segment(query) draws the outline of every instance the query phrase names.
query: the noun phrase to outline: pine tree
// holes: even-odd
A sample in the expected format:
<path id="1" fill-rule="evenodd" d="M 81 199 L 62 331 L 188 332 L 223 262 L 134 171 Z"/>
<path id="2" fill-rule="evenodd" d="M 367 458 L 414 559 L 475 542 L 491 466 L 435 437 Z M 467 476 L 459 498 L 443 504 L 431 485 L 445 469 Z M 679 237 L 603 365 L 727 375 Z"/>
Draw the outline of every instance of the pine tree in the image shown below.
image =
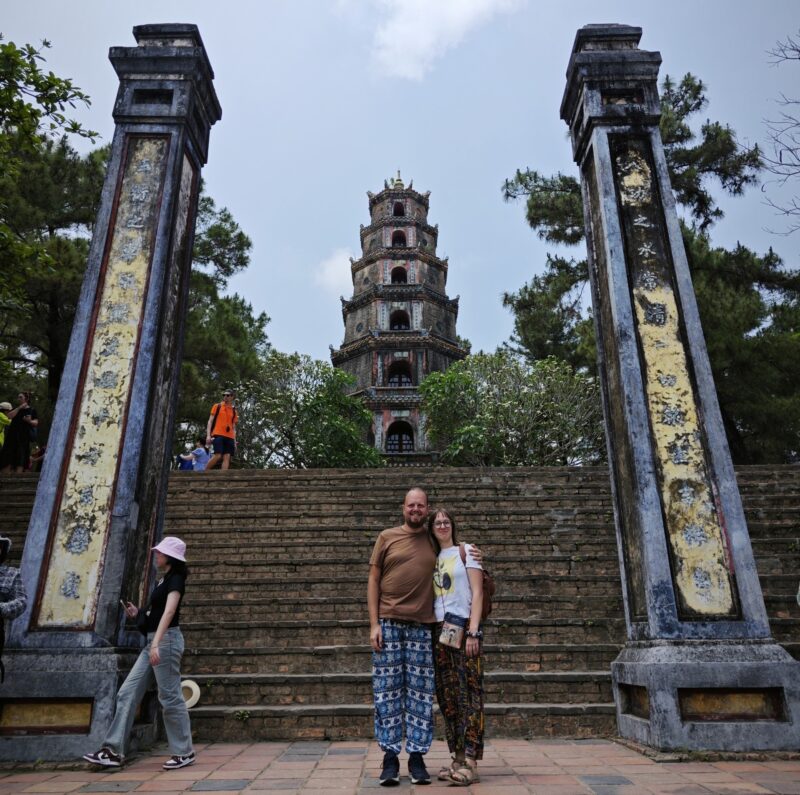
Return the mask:
<path id="1" fill-rule="evenodd" d="M 704 84 L 690 74 L 677 84 L 666 77 L 662 85 L 661 131 L 673 189 L 685 219 L 681 227 L 733 459 L 740 464 L 791 461 L 800 453 L 800 333 L 800 272 L 788 270 L 771 250 L 761 256 L 740 245 L 730 251 L 712 246 L 709 228 L 723 216 L 710 189 L 715 186 L 731 195 L 740 195 L 747 187 L 757 183 L 762 166 L 760 149 L 740 145 L 730 127 L 707 120 L 696 133 L 690 121 L 707 105 Z M 588 267 L 586 260 L 549 255 L 543 273 L 502 299 L 514 315 L 514 332 L 508 346 L 533 362 L 554 355 L 578 370 L 596 371 L 596 352 L 587 285 Z M 506 200 L 526 198 L 526 220 L 542 240 L 574 247 L 585 239 L 580 185 L 575 178 L 560 173 L 550 178 L 526 169 L 505 182 L 503 192 Z"/>

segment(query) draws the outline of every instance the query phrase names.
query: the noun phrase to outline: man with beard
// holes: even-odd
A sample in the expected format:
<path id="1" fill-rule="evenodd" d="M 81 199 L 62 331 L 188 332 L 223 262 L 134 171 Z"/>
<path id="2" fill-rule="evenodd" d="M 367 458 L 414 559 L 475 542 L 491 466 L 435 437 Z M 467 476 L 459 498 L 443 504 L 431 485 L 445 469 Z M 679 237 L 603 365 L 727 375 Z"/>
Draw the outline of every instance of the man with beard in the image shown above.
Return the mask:
<path id="1" fill-rule="evenodd" d="M 433 737 L 433 721 L 432 710 L 435 690 L 432 651 L 431 625 L 435 622 L 433 584 L 436 556 L 427 533 L 428 501 L 426 493 L 420 488 L 412 488 L 405 496 L 403 507 L 403 525 L 381 531 L 371 555 L 368 588 L 368 605 L 370 621 L 370 640 L 373 651 L 372 677 L 375 712 L 375 736 L 384 753 L 380 785 L 387 786 L 399 784 L 399 760 L 404 728 L 409 774 L 413 784 L 429 784 L 430 780 L 423 758 L 430 748 Z"/>

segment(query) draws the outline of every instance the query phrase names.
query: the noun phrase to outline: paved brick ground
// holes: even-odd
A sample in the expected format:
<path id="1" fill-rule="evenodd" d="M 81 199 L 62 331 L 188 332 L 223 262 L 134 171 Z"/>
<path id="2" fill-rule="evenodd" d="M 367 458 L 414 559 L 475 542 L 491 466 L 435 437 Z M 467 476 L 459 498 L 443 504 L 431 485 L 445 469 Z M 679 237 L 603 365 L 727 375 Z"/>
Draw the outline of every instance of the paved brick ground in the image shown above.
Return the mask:
<path id="1" fill-rule="evenodd" d="M 373 741 L 321 743 L 312 742 L 197 745 L 198 761 L 194 766 L 166 773 L 161 768 L 166 752 L 143 755 L 121 770 L 109 773 L 88 770 L 11 772 L 0 773 L 0 793 L 104 793 L 114 792 L 187 793 L 305 793 L 345 795 L 376 795 L 380 791 L 377 780 L 382 752 Z M 660 793 L 699 795 L 738 793 L 771 793 L 779 795 L 800 795 L 800 759 L 750 762 L 676 763 L 655 762 L 634 751 L 610 741 L 545 741 L 499 740 L 489 744 L 480 767 L 482 782 L 462 791 L 483 795 L 653 795 Z M 413 787 L 407 777 L 404 754 L 401 760 L 402 784 L 390 791 L 430 795 L 454 789 L 436 781 L 425 787 Z M 448 758 L 445 744 L 437 741 L 426 760 L 433 775 Z"/>

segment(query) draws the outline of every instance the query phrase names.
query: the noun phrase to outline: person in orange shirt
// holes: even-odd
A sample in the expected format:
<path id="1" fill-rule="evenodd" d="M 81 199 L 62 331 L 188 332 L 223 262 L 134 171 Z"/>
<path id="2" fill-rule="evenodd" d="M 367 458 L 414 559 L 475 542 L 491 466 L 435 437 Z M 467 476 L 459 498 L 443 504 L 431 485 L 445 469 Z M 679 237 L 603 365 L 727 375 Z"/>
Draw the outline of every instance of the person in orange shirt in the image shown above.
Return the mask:
<path id="1" fill-rule="evenodd" d="M 207 428 L 206 441 L 208 445 L 213 445 L 213 454 L 206 467 L 206 471 L 213 469 L 219 464 L 222 470 L 227 470 L 230 466 L 230 462 L 235 452 L 236 426 L 238 422 L 237 412 L 234 402 L 234 392 L 226 389 L 223 393 L 223 401 L 212 406 Z"/>

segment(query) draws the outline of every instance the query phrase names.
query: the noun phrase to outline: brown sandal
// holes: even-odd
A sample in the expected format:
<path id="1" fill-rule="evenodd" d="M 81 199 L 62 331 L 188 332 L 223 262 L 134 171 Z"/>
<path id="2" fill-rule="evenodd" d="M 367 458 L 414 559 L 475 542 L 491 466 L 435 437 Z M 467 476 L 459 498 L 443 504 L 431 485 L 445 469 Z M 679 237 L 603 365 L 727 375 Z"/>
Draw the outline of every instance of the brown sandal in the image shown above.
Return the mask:
<path id="1" fill-rule="evenodd" d="M 462 763 L 462 762 L 454 758 L 453 757 L 449 766 L 443 766 L 440 770 L 437 777 L 439 781 L 450 781 L 452 773 L 458 770 Z"/>
<path id="2" fill-rule="evenodd" d="M 464 761 L 457 769 L 452 771 L 449 777 L 451 785 L 466 787 L 480 782 L 480 777 L 477 768 L 477 764 Z"/>

